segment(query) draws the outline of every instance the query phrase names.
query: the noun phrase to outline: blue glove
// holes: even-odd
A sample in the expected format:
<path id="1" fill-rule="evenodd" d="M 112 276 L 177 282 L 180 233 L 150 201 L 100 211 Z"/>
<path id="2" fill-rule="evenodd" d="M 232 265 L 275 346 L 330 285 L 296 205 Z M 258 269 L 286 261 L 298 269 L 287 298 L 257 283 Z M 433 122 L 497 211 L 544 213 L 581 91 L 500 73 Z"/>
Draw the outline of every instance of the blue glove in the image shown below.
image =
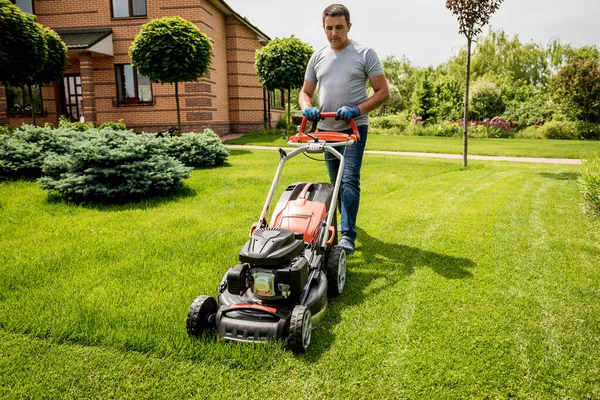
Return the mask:
<path id="1" fill-rule="evenodd" d="M 320 120 L 320 110 L 316 107 L 309 107 L 311 108 L 306 108 L 303 112 L 303 114 L 309 122 L 310 121 L 315 122 Z"/>
<path id="2" fill-rule="evenodd" d="M 361 114 L 360 109 L 356 106 L 352 107 L 348 106 L 344 106 L 337 110 L 337 111 L 335 119 L 338 120 L 342 120 L 346 122 L 348 122 L 352 119 L 360 116 Z"/>

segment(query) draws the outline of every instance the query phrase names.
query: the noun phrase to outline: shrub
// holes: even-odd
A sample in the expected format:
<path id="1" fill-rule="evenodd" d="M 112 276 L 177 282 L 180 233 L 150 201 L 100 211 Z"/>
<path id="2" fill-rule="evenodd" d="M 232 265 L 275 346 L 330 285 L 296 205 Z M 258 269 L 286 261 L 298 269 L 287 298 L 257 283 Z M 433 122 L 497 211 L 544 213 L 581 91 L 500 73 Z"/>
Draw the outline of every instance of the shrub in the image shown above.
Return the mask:
<path id="1" fill-rule="evenodd" d="M 480 79 L 474 83 L 471 91 L 469 94 L 470 107 L 469 108 L 472 118 L 481 120 L 502 114 L 505 108 L 502 97 L 502 92 L 495 83 L 482 79 Z"/>
<path id="2" fill-rule="evenodd" d="M 578 184 L 583 197 L 583 207 L 584 213 L 596 220 L 600 215 L 600 159 L 597 153 L 586 159 L 584 159 L 581 168 L 578 180 Z"/>
<path id="3" fill-rule="evenodd" d="M 510 102 L 507 106 L 503 114 L 503 118 L 515 125 L 517 129 L 522 129 L 529 126 L 542 124 L 551 120 L 556 110 L 556 106 L 551 102 L 542 96 L 535 96 L 528 100 L 524 101 L 519 101 L 515 100 Z"/>
<path id="4" fill-rule="evenodd" d="M 203 133 L 186 133 L 180 136 L 176 136 L 168 139 L 168 155 L 180 161 L 186 166 L 195 168 L 212 167 L 222 165 L 229 155 L 229 151 L 222 143 L 218 135 L 209 129 L 205 129 Z"/>
<path id="5" fill-rule="evenodd" d="M 395 129 L 400 132 L 406 129 L 409 123 L 403 116 L 395 115 L 385 115 L 387 116 L 371 117 L 369 119 L 369 123 L 370 127 L 377 129 Z"/>
<path id="6" fill-rule="evenodd" d="M 276 129 L 287 129 L 287 119 L 286 115 L 282 114 L 283 115 L 280 115 L 278 120 L 276 124 Z"/>
<path id="7" fill-rule="evenodd" d="M 13 131 L 13 130 L 10 126 L 6 125 L 7 126 L 0 126 L 0 137 L 6 135 L 10 135 Z"/>
<path id="8" fill-rule="evenodd" d="M 54 129 L 49 126 L 40 127 L 29 125 L 24 125 L 14 130 L 12 134 L 0 136 L 0 175 L 13 176 L 40 177 L 45 157 L 51 153 L 60 154 L 64 154 L 72 144 L 71 142 L 76 139 L 80 132 L 62 129 Z"/>
<path id="9" fill-rule="evenodd" d="M 106 202 L 132 200 L 181 188 L 183 179 L 189 177 L 190 169 L 177 160 L 165 154 L 165 146 L 163 139 L 146 135 L 137 135 L 130 131 L 117 131 L 107 128 L 90 135 L 81 136 L 82 140 L 75 146 L 71 146 L 66 154 L 62 155 L 54 153 L 47 156 L 42 169 L 44 176 L 38 180 L 42 188 L 51 192 L 57 192 L 66 199 L 72 201 L 91 201 Z"/>
<path id="10" fill-rule="evenodd" d="M 576 121 L 577 130 L 581 139 L 592 140 L 600 140 L 600 124 L 590 123 L 592 122 Z"/>
<path id="11" fill-rule="evenodd" d="M 570 121 L 550 121 L 539 128 L 544 138 L 553 139 L 570 140 L 577 139 L 581 139 L 578 130 L 577 123 Z"/>
<path id="12" fill-rule="evenodd" d="M 85 123 L 80 121 L 74 122 L 69 121 L 69 119 L 63 116 L 61 116 L 59 120 L 59 127 L 62 128 L 70 130 L 83 132 L 88 130 L 94 128 L 94 125 L 91 123 Z"/>
<path id="13" fill-rule="evenodd" d="M 127 130 L 125 123 L 121 121 L 117 122 L 105 122 L 101 124 L 98 128 L 99 129 L 110 128 L 114 130 Z"/>

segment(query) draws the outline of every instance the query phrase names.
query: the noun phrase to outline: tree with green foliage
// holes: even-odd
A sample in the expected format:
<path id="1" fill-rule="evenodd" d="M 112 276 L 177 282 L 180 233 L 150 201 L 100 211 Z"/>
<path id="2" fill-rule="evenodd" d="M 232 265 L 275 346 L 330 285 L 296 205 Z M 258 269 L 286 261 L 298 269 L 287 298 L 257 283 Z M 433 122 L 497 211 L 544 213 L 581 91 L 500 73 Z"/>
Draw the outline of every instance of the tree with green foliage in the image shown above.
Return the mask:
<path id="1" fill-rule="evenodd" d="M 292 35 L 290 38 L 276 38 L 260 49 L 256 51 L 256 61 L 255 65 L 259 80 L 264 87 L 270 91 L 278 89 L 286 90 L 289 95 L 293 89 L 302 87 L 304 80 L 304 74 L 309 60 L 313 52 L 312 47 Z M 287 107 L 287 118 L 288 136 L 291 125 L 291 102 L 288 98 Z"/>
<path id="2" fill-rule="evenodd" d="M 192 23 L 178 16 L 155 19 L 143 25 L 140 31 L 136 36 L 129 50 L 129 54 L 133 65 L 141 75 L 147 76 L 151 81 L 158 83 L 170 83 L 175 85 L 175 91 L 178 127 L 180 133 L 182 132 L 178 86 L 178 82 L 192 82 L 197 80 L 208 72 L 210 66 L 213 46 L 209 38 Z"/>
<path id="3" fill-rule="evenodd" d="M 572 62 L 563 68 L 555 77 L 553 83 L 556 100 L 562 105 L 567 114 L 574 118 L 590 122 L 596 123 L 600 122 L 600 62 L 592 59 L 580 59 Z"/>
<path id="4" fill-rule="evenodd" d="M 489 21 L 490 16 L 498 9 L 503 0 L 446 0 L 446 7 L 457 17 L 459 24 L 459 33 L 464 35 L 467 40 L 467 51 L 466 70 L 465 89 L 464 110 L 463 133 L 463 166 L 467 167 L 467 160 L 468 138 L 467 134 L 468 118 L 469 83 L 470 75 L 471 47 L 474 37 L 481 33 L 482 27 L 486 25 Z"/>
<path id="5" fill-rule="evenodd" d="M 47 49 L 47 56 L 41 70 L 36 73 L 32 80 L 27 82 L 32 109 L 32 120 L 34 125 L 36 125 L 36 109 L 37 105 L 35 101 L 33 101 L 32 84 L 36 84 L 40 85 L 43 83 L 48 84 L 54 82 L 59 81 L 62 77 L 67 65 L 67 47 L 56 32 L 48 28 L 43 28 Z"/>
<path id="6" fill-rule="evenodd" d="M 4 85 L 20 86 L 32 81 L 43 68 L 48 52 L 45 33 L 43 27 L 35 21 L 35 16 L 24 12 L 7 0 L 0 0 L 0 37 L 3 37 L 0 41 L 0 82 Z"/>
<path id="7" fill-rule="evenodd" d="M 494 83 L 482 78 L 474 82 L 470 95 L 470 109 L 477 120 L 482 120 L 486 118 L 490 119 L 496 116 L 501 116 L 505 109 L 505 106 L 502 97 L 502 93 L 499 87 Z"/>
<path id="8" fill-rule="evenodd" d="M 424 123 L 435 123 L 436 117 L 436 98 L 433 84 L 430 80 L 430 71 L 425 70 L 412 96 L 412 105 L 411 110 L 413 114 L 421 118 Z"/>
<path id="9" fill-rule="evenodd" d="M 412 95 L 416 86 L 418 78 L 417 70 L 405 56 L 399 59 L 394 56 L 388 56 L 382 59 L 382 65 L 387 79 L 390 86 L 390 98 L 381 106 L 389 113 L 402 111 L 410 108 Z"/>

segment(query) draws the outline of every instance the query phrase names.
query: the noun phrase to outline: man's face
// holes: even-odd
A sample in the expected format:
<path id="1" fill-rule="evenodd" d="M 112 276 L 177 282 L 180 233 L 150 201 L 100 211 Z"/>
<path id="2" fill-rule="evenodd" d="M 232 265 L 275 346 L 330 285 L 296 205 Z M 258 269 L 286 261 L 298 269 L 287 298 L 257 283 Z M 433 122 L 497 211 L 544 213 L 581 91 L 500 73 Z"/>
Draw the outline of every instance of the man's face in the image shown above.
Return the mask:
<path id="1" fill-rule="evenodd" d="M 348 40 L 348 32 L 350 31 L 351 25 L 350 23 L 347 23 L 344 16 L 337 16 L 331 17 L 329 16 L 324 18 L 324 30 L 332 49 L 336 50 L 340 50 L 344 48 L 347 44 Z"/>

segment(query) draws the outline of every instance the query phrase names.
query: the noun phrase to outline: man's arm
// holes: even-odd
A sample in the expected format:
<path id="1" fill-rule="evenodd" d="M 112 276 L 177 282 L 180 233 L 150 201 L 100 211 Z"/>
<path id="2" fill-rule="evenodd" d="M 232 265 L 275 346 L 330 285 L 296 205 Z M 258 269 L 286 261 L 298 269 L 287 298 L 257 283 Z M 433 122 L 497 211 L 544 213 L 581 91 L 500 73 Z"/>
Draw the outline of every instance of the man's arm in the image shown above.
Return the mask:
<path id="1" fill-rule="evenodd" d="M 312 107 L 312 100 L 316 89 L 317 83 L 305 80 L 302 88 L 299 95 L 299 105 L 302 111 L 308 108 Z"/>
<path id="2" fill-rule="evenodd" d="M 384 74 L 377 76 L 368 79 L 374 91 L 373 95 L 366 100 L 360 104 L 358 106 L 362 115 L 374 110 L 386 101 L 389 97 L 389 88 L 388 83 L 386 78 Z"/>

